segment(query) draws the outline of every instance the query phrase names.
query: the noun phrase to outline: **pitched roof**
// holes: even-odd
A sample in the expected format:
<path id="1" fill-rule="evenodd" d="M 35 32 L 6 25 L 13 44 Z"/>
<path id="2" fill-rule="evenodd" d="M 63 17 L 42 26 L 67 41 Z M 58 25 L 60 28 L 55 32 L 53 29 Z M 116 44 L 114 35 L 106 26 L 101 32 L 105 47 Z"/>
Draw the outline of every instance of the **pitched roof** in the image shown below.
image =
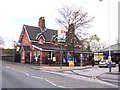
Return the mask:
<path id="1" fill-rule="evenodd" d="M 55 50 L 59 51 L 60 49 L 60 45 L 56 45 L 44 44 L 33 43 L 33 45 L 44 50 Z M 92 51 L 88 50 L 84 51 L 86 50 L 82 50 L 78 47 L 75 47 L 74 50 L 75 53 L 92 53 Z M 62 50 L 65 51 L 66 49 L 66 47 L 64 46 L 62 46 Z M 70 52 L 70 51 L 69 50 L 69 52 Z M 71 50 L 71 52 L 72 52 L 72 51 Z"/>
<path id="2" fill-rule="evenodd" d="M 23 46 L 24 51 L 32 51 L 30 47 L 28 46 Z"/>
<path id="3" fill-rule="evenodd" d="M 54 45 L 46 44 L 42 44 L 34 43 L 33 45 L 39 48 L 46 50 L 60 50 L 60 45 Z M 64 49 L 64 48 L 63 47 L 63 49 Z"/>
<path id="4" fill-rule="evenodd" d="M 110 46 L 110 50 L 113 51 L 120 51 L 120 43 L 116 43 L 118 44 L 112 45 Z M 109 51 L 109 47 L 105 48 L 101 51 Z"/>
<path id="5" fill-rule="evenodd" d="M 25 29 L 26 29 L 30 39 L 31 40 L 37 41 L 36 37 L 38 33 L 42 32 L 40 30 L 40 28 L 32 26 L 25 25 Z"/>
<path id="6" fill-rule="evenodd" d="M 38 27 L 26 25 L 23 25 L 23 31 L 22 29 L 21 35 L 19 39 L 19 43 L 20 41 L 21 43 L 22 35 L 24 32 L 26 30 L 30 39 L 30 40 L 34 41 L 38 41 L 36 38 L 38 34 L 42 33 L 42 34 L 44 37 L 46 41 L 47 42 L 51 42 L 54 34 L 55 36 L 57 34 L 57 30 L 50 29 L 46 29 L 46 31 L 45 32 L 41 32 L 40 28 Z"/>
<path id="7" fill-rule="evenodd" d="M 46 40 L 46 42 L 52 42 L 53 36 L 56 35 L 57 35 L 57 30 L 47 29 L 48 30 L 42 33 L 44 36 Z"/>

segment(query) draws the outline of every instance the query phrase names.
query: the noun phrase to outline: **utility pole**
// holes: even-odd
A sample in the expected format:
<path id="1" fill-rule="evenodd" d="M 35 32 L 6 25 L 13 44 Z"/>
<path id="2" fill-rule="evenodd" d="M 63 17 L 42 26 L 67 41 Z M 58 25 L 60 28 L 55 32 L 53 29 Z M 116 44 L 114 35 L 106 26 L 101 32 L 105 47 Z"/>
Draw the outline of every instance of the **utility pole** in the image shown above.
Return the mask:
<path id="1" fill-rule="evenodd" d="M 110 15 L 109 4 L 109 0 L 107 1 L 108 5 L 107 4 L 108 8 L 108 28 L 109 40 L 109 49 L 108 54 L 109 66 L 109 72 L 111 72 L 111 52 L 110 48 L 111 50 L 110 45 Z M 100 0 L 98 1 L 102 1 L 104 0 Z"/>
<path id="2" fill-rule="evenodd" d="M 119 54 L 119 50 L 120 38 L 120 25 L 118 25 L 118 58 L 119 70 L 120 73 L 120 61 Z M 120 23 L 120 0 L 118 3 L 118 23 Z"/>
<path id="3" fill-rule="evenodd" d="M 109 57 L 108 55 L 109 63 L 109 72 L 111 72 L 111 53 L 110 48 L 111 50 L 110 45 L 110 15 L 109 4 L 109 0 L 108 1 L 108 27 L 109 39 Z"/>

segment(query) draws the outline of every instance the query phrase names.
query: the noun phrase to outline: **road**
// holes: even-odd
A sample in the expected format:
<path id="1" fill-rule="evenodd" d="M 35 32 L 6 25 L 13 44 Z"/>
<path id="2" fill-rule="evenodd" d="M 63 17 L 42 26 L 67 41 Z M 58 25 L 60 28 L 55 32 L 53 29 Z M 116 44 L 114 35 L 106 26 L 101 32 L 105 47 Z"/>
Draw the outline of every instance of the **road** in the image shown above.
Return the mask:
<path id="1" fill-rule="evenodd" d="M 69 74 L 65 74 L 65 73 L 61 75 L 62 74 L 57 74 L 50 72 L 42 70 L 35 70 L 30 68 L 14 65 L 16 64 L 6 63 L 2 63 L 2 88 L 116 88 L 118 87 L 110 84 L 107 84 L 98 80 L 97 80 L 90 78 L 70 73 Z"/>

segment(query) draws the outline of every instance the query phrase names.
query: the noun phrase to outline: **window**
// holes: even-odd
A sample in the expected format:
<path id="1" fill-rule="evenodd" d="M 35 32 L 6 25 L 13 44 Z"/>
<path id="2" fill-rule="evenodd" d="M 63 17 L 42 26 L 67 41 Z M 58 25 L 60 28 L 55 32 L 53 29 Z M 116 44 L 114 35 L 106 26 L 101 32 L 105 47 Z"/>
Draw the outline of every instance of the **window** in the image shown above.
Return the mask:
<path id="1" fill-rule="evenodd" d="M 45 41 L 44 37 L 41 35 L 39 39 L 39 42 L 37 43 L 43 44 Z"/>
<path id="2" fill-rule="evenodd" d="M 40 54 L 40 51 L 38 51 L 38 55 L 37 56 L 41 55 Z"/>
<path id="3" fill-rule="evenodd" d="M 34 51 L 34 60 L 36 56 L 36 51 Z"/>
<path id="4" fill-rule="evenodd" d="M 22 53 L 22 59 L 24 59 L 24 50 Z"/>
<path id="5" fill-rule="evenodd" d="M 59 43 L 58 42 L 57 38 L 55 38 L 54 41 L 55 44 Z"/>
<path id="6" fill-rule="evenodd" d="M 53 52 L 52 56 L 55 57 L 55 53 Z"/>
<path id="7" fill-rule="evenodd" d="M 39 40 L 39 44 L 43 44 L 45 42 L 42 38 Z"/>
<path id="8" fill-rule="evenodd" d="M 37 54 L 38 58 L 40 58 L 40 53 L 42 52 L 38 51 L 38 56 Z"/>
<path id="9" fill-rule="evenodd" d="M 51 59 L 52 59 L 52 53 L 53 52 L 49 51 L 48 56 L 48 60 Z"/>

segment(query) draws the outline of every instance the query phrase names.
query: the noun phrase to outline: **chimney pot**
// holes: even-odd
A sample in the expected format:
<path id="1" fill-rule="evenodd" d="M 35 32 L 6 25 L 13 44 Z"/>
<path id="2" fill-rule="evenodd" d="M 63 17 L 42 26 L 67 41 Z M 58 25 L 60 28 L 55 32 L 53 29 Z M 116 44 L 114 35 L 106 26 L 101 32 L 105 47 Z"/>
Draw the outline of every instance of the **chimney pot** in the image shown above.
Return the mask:
<path id="1" fill-rule="evenodd" d="M 45 28 L 45 18 L 44 17 L 40 17 L 38 22 L 38 26 L 43 32 Z"/>

